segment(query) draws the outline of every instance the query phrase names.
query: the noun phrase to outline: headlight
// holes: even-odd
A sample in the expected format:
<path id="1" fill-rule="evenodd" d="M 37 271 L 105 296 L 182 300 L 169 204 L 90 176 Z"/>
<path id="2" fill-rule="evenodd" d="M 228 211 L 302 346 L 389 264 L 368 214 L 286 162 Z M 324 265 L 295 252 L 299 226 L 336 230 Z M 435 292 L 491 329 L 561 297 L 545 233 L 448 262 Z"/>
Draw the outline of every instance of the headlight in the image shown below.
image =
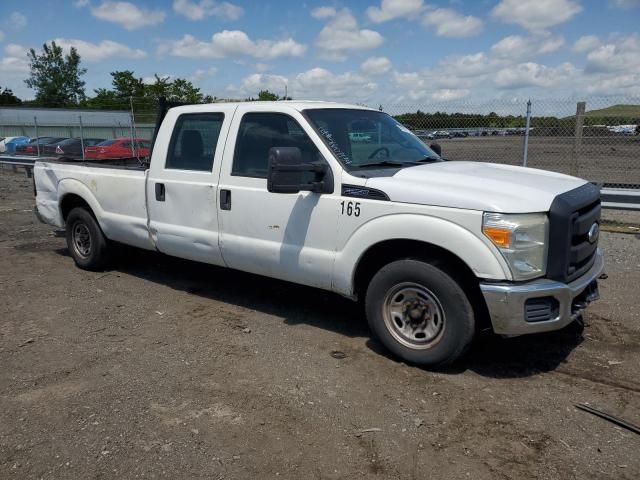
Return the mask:
<path id="1" fill-rule="evenodd" d="M 546 271 L 548 238 L 548 219 L 545 213 L 519 214 L 484 213 L 483 218 L 483 232 L 501 252 L 509 266 L 514 280 L 518 281 L 531 279 L 544 275 Z"/>

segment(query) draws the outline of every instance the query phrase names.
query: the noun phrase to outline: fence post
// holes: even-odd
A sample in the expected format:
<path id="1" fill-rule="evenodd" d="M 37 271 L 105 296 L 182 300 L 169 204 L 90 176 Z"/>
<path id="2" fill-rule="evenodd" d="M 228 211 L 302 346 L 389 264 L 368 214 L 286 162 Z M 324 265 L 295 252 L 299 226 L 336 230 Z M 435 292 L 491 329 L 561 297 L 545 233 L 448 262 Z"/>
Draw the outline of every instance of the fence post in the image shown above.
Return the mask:
<path id="1" fill-rule="evenodd" d="M 38 129 L 37 118 L 38 117 L 34 116 L 34 122 L 35 132 L 36 142 L 37 156 L 40 157 L 40 150 L 38 138 Z"/>
<path id="2" fill-rule="evenodd" d="M 586 107 L 586 102 L 577 102 L 575 123 L 574 144 L 572 152 L 572 156 L 571 175 L 578 176 L 578 161 L 582 142 L 584 118 Z"/>
<path id="3" fill-rule="evenodd" d="M 84 144 L 83 131 L 83 127 L 82 118 L 80 114 L 79 117 L 78 115 L 79 119 L 80 137 L 81 145 L 82 157 L 83 162 L 85 159 Z"/>
<path id="4" fill-rule="evenodd" d="M 526 121 L 524 141 L 523 150 L 523 167 L 527 167 L 528 159 L 528 152 L 529 134 L 530 130 L 531 108 L 531 100 L 529 99 L 527 103 L 526 116 Z"/>
<path id="5" fill-rule="evenodd" d="M 137 133 L 135 127 L 135 120 L 133 103 L 132 96 L 130 96 L 130 112 L 132 136 L 132 152 L 134 157 L 137 157 L 138 149 L 136 137 L 137 137 Z"/>
<path id="6" fill-rule="evenodd" d="M 131 147 L 132 157 L 135 157 L 134 137 L 133 123 L 133 119 L 130 115 L 130 131 L 131 143 Z"/>

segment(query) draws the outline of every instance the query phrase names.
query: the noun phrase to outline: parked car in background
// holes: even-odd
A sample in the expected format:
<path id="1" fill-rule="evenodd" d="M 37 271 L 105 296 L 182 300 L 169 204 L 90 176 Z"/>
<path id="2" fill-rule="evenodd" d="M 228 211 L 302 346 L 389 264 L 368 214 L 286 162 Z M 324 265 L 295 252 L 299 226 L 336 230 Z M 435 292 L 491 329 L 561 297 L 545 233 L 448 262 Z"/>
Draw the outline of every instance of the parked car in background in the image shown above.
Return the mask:
<path id="1" fill-rule="evenodd" d="M 32 138 L 29 142 L 22 144 L 17 145 L 16 150 L 16 154 L 27 155 L 37 155 L 39 150 L 42 155 L 44 152 L 44 146 L 53 143 L 58 142 L 65 139 L 65 137 L 38 137 L 36 138 Z"/>
<path id="2" fill-rule="evenodd" d="M 441 131 L 435 131 L 428 135 L 427 136 L 428 139 L 431 139 L 452 138 L 452 136 L 450 132 L 443 130 L 439 130 Z"/>
<path id="3" fill-rule="evenodd" d="M 465 138 L 469 136 L 469 135 L 467 132 L 463 131 L 456 131 L 454 132 L 453 133 L 453 137 L 456 138 Z"/>
<path id="4" fill-rule="evenodd" d="M 150 152 L 151 144 L 149 140 L 139 139 L 135 139 L 135 144 L 132 148 L 132 140 L 129 136 L 110 140 L 106 140 L 96 145 L 85 148 L 85 159 L 108 159 L 127 158 L 135 156 L 144 157 L 149 156 Z"/>
<path id="5" fill-rule="evenodd" d="M 11 137 L 5 137 L 0 143 L 0 153 L 15 153 L 16 146 L 20 144 L 27 143 L 30 139 L 29 137 L 21 136 L 17 136 Z"/>
<path id="6" fill-rule="evenodd" d="M 59 142 L 51 143 L 44 146 L 44 154 L 47 156 L 54 156 L 67 158 L 82 159 L 82 149 L 83 147 L 93 146 L 105 141 L 105 139 L 92 139 L 68 138 L 70 139 L 65 139 Z"/>

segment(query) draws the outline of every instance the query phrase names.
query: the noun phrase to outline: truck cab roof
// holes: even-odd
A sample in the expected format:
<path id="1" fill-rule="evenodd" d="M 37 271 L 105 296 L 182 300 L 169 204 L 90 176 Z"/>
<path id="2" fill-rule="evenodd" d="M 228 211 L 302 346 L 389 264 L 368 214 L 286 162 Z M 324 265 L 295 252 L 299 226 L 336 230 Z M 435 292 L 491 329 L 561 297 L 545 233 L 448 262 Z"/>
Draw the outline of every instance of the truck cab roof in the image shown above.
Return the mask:
<path id="1" fill-rule="evenodd" d="M 206 104 L 185 105 L 171 108 L 171 110 L 181 113 L 194 112 L 205 112 L 210 110 L 212 106 L 218 106 L 223 105 L 229 107 L 247 106 L 264 107 L 271 107 L 275 110 L 285 107 L 300 111 L 312 109 L 324 109 L 322 108 L 343 109 L 376 110 L 365 106 L 342 103 L 335 102 L 317 101 L 307 100 L 303 101 L 295 100 L 282 100 L 278 101 L 265 101 L 243 102 L 225 102 Z"/>

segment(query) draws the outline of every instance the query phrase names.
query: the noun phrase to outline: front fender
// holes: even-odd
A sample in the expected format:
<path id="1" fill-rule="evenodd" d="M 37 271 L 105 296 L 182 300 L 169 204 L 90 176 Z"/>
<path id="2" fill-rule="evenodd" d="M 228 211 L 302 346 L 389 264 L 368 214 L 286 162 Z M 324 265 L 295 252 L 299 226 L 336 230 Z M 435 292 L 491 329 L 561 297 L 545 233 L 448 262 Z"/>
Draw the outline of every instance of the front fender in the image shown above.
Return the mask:
<path id="1" fill-rule="evenodd" d="M 420 214 L 392 214 L 374 218 L 359 226 L 337 252 L 334 270 L 333 289 L 337 292 L 350 297 L 354 296 L 354 281 L 356 269 L 360 260 L 368 249 L 381 242 L 392 240 L 412 240 L 428 243 L 447 250 L 462 260 L 478 278 L 501 280 L 511 280 L 510 270 L 500 254 L 488 239 L 480 238 L 466 227 L 477 226 L 479 232 L 481 227 L 481 213 L 478 217 L 474 211 L 462 219 L 464 226 L 442 218 Z"/>

